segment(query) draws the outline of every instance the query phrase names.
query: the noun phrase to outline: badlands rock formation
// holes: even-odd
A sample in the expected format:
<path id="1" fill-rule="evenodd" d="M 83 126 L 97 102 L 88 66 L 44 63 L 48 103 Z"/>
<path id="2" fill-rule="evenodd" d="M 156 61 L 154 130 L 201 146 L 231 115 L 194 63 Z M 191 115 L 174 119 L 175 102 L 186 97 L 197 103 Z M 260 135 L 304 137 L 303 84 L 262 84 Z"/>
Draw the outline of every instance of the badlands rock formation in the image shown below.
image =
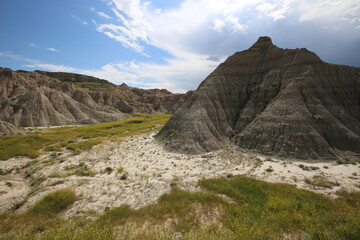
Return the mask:
<path id="1" fill-rule="evenodd" d="M 117 86 L 105 80 L 99 79 L 93 77 L 70 73 L 52 73 L 40 71 L 31 72 L 23 71 L 13 71 L 10 69 L 0 68 L 0 120 L 11 124 L 17 127 L 46 126 L 54 126 L 74 124 L 90 124 L 122 120 L 130 117 L 129 113 L 141 113 L 170 112 L 174 111 L 178 105 L 183 103 L 184 94 L 173 94 L 166 90 L 153 89 L 147 90 L 130 87 L 124 84 Z"/>
<path id="2" fill-rule="evenodd" d="M 304 159 L 333 158 L 346 151 L 360 154 L 360 68 L 336 65 L 323 62 L 316 54 L 305 49 L 281 49 L 274 45 L 269 37 L 260 37 L 256 43 L 247 50 L 235 53 L 213 71 L 184 103 L 181 108 L 169 121 L 157 136 L 165 142 L 165 146 L 168 150 L 189 153 L 198 153 L 216 150 L 227 144 L 232 142 L 243 148 L 250 149 L 263 154 Z"/>
<path id="3" fill-rule="evenodd" d="M 20 133 L 16 127 L 10 123 L 2 121 L 0 121 L 0 136 L 7 136 L 16 135 L 20 134 Z"/>

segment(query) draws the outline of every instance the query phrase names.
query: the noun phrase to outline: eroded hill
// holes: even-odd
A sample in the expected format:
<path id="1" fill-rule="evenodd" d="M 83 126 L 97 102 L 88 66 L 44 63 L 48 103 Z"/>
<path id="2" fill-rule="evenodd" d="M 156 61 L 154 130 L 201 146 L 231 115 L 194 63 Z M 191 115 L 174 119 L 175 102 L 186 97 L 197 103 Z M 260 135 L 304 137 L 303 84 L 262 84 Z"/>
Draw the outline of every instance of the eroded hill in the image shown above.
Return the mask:
<path id="1" fill-rule="evenodd" d="M 105 80 L 83 75 L 70 73 L 54 73 L 39 71 L 32 72 L 22 71 L 13 71 L 10 69 L 0 68 L 0 120 L 8 123 L 6 129 L 13 128 L 9 124 L 19 127 L 72 125 L 73 124 L 90 124 L 102 122 L 110 122 L 125 119 L 130 117 L 129 113 L 173 113 L 177 107 L 183 103 L 184 94 L 174 94 L 164 89 L 142 89 L 130 87 L 125 84 L 118 86 Z M 2 134 L 9 134 L 11 131 L 6 130 L 4 125 Z"/>
<path id="2" fill-rule="evenodd" d="M 262 154 L 305 159 L 310 158 L 331 158 L 348 151 L 360 154 L 360 68 L 336 65 L 323 62 L 316 54 L 305 49 L 281 49 L 274 45 L 269 37 L 260 37 L 258 41 L 247 50 L 235 53 L 219 66 L 202 82 L 198 88 L 160 132 L 157 137 L 166 141 L 166 148 L 172 151 L 191 153 L 198 153 L 216 150 L 231 142 L 241 147 L 254 150 Z"/>

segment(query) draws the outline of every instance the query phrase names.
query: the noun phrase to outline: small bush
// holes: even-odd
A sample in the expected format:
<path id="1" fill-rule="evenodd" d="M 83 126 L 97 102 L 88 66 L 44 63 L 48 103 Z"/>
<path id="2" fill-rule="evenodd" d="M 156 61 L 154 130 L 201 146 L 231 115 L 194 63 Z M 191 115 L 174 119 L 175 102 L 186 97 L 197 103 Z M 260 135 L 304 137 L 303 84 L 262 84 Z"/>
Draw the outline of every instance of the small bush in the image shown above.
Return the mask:
<path id="1" fill-rule="evenodd" d="M 75 192 L 71 189 L 63 189 L 50 193 L 40 200 L 29 210 L 31 214 L 40 215 L 49 215 L 56 214 L 60 212 L 68 207 L 74 203 L 77 199 Z"/>
<path id="2" fill-rule="evenodd" d="M 349 159 L 345 158 L 346 159 L 341 159 L 337 160 L 337 164 L 339 165 L 343 165 L 350 164 L 355 165 L 360 161 L 358 160 Z"/>
<path id="3" fill-rule="evenodd" d="M 119 174 L 123 172 L 124 170 L 124 168 L 122 167 L 118 167 L 117 169 L 117 173 L 119 173 Z"/>
<path id="4" fill-rule="evenodd" d="M 96 172 L 92 170 L 89 170 L 79 169 L 74 173 L 78 176 L 88 176 L 92 177 L 96 175 Z"/>
<path id="5" fill-rule="evenodd" d="M 297 166 L 305 171 L 314 171 L 320 169 L 319 167 L 311 166 L 306 166 L 302 164 L 300 164 Z"/>
<path id="6" fill-rule="evenodd" d="M 110 174 L 113 172 L 113 168 L 109 167 L 106 167 L 104 171 L 105 173 Z"/>

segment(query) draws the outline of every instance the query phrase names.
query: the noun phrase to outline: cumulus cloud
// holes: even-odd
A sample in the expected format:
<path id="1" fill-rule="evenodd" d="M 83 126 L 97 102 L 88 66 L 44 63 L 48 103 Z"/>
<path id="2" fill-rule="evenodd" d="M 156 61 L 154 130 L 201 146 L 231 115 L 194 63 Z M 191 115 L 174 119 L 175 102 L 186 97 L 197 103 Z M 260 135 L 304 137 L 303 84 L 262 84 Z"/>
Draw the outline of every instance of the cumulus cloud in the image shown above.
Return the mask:
<path id="1" fill-rule="evenodd" d="M 360 5 L 358 0 L 325 0 L 319 1 L 301 0 L 302 3 L 299 8 L 302 13 L 300 17 L 300 21 L 323 20 L 332 20 L 336 21 L 341 20 L 348 21 L 352 23 L 360 23 Z"/>
<path id="2" fill-rule="evenodd" d="M 141 46 L 141 42 L 148 42 L 147 31 L 151 26 L 146 18 L 144 13 L 148 2 L 142 3 L 138 0 L 113 0 L 112 2 L 114 6 L 112 10 L 115 15 L 122 24 L 123 25 L 107 24 L 101 24 L 97 25 L 97 30 L 112 38 L 121 43 L 126 47 L 143 54 L 143 47 Z M 119 12 L 123 13 L 127 16 L 125 16 Z"/>
<path id="3" fill-rule="evenodd" d="M 261 35 L 268 35 L 272 37 L 274 43 L 281 47 L 305 47 L 331 59 L 350 59 L 349 55 L 360 56 L 360 51 L 354 48 L 359 47 L 360 31 L 360 6 L 357 0 L 257 0 L 183 0 L 176 7 L 160 9 L 147 0 L 103 0 L 109 11 L 105 11 L 108 17 L 102 16 L 95 9 L 91 10 L 101 17 L 103 22 L 93 21 L 95 27 L 97 31 L 117 41 L 125 47 L 135 52 L 149 57 L 148 61 L 133 61 L 108 63 L 96 69 L 80 69 L 74 68 L 74 72 L 90 75 L 106 79 L 118 84 L 125 82 L 133 86 L 149 88 L 167 88 L 172 91 L 179 92 L 196 88 L 201 81 L 227 56 L 237 51 L 247 48 Z M 147 52 L 151 48 L 154 52 L 154 47 L 167 52 L 172 58 L 164 59 L 163 63 L 156 63 Z M 57 65 L 46 64 L 40 61 L 28 65 L 40 66 L 49 70 L 55 69 Z M 57 70 L 62 69 L 68 70 L 66 66 L 58 66 Z M 358 57 L 353 57 L 350 62 L 359 61 Z M 324 42 L 323 39 L 332 39 Z"/>
<path id="4" fill-rule="evenodd" d="M 190 61 L 185 61 L 181 59 L 166 60 L 166 64 L 161 64 L 131 61 L 124 61 L 106 64 L 96 69 L 85 69 L 62 65 L 49 64 L 36 59 L 27 58 L 22 56 L 3 52 L 0 52 L 0 57 L 5 57 L 14 59 L 19 61 L 26 62 L 21 67 L 47 71 L 62 72 L 70 72 L 88 75 L 108 80 L 116 84 L 120 84 L 124 82 L 131 86 L 145 88 L 165 88 L 173 92 L 181 93 L 191 89 L 195 89 L 198 84 L 198 79 L 204 79 L 208 73 L 212 71 L 218 64 L 214 59 L 194 59 Z M 184 79 L 190 79 L 190 81 L 184 81 Z"/>
<path id="5" fill-rule="evenodd" d="M 281 0 L 279 5 L 279 3 L 265 2 L 258 5 L 257 4 L 256 10 L 260 11 L 261 12 L 265 15 L 272 18 L 275 21 L 285 18 L 286 13 L 288 13 L 290 6 L 291 1 L 287 1 L 281 2 Z"/>

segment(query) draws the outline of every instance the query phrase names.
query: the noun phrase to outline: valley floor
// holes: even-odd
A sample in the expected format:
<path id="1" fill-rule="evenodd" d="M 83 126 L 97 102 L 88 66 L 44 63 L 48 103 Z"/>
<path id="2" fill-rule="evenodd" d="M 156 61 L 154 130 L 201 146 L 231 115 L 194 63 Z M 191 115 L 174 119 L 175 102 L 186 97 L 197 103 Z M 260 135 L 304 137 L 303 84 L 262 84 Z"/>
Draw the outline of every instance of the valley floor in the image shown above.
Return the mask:
<path id="1" fill-rule="evenodd" d="M 306 189 L 336 198 L 337 193 L 344 191 L 359 191 L 360 185 L 360 164 L 347 160 L 337 161 L 320 161 L 316 162 L 288 160 L 260 156 L 234 147 L 229 147 L 216 152 L 198 155 L 185 155 L 164 151 L 162 145 L 154 139 L 155 133 L 126 137 L 119 142 L 107 141 L 95 146 L 91 149 L 74 156 L 72 152 L 68 150 L 45 152 L 36 160 L 24 157 L 19 157 L 0 162 L 2 174 L 0 178 L 0 210 L 4 211 L 16 208 L 18 212 L 24 212 L 46 195 L 59 189 L 72 188 L 80 198 L 69 208 L 64 213 L 65 217 L 80 216 L 96 217 L 106 210 L 126 204 L 136 209 L 155 203 L 162 194 L 169 193 L 174 186 L 187 191 L 194 192 L 200 190 L 198 183 L 199 179 L 223 177 L 231 179 L 235 175 L 243 175 L 270 182 L 288 183 L 302 189 Z M 27 181 L 30 173 L 33 181 Z"/>

